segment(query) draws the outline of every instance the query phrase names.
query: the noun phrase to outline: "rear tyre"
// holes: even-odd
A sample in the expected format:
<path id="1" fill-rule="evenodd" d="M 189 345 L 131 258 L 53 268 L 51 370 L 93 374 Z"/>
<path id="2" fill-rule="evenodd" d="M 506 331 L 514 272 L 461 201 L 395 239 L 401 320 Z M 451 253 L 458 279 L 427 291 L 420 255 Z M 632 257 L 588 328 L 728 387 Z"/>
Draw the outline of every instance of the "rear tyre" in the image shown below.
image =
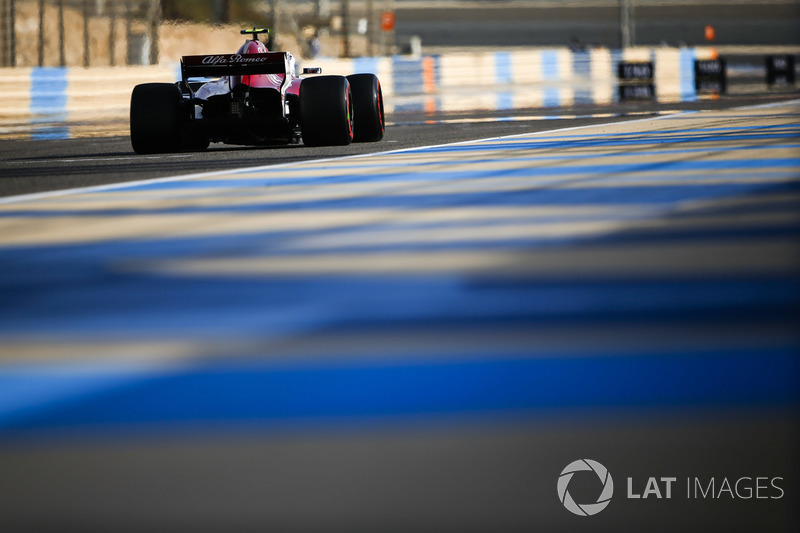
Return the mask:
<path id="1" fill-rule="evenodd" d="M 349 83 L 344 76 L 321 76 L 303 79 L 299 92 L 302 137 L 305 145 L 314 146 L 347 145 L 353 141 L 353 100 Z"/>
<path id="2" fill-rule="evenodd" d="M 174 84 L 164 83 L 149 83 L 137 85 L 132 92 L 130 111 L 130 121 L 131 143 L 135 152 L 139 154 L 166 153 L 179 151 L 181 146 L 181 129 L 183 125 L 181 90 Z"/>
<path id="3" fill-rule="evenodd" d="M 385 123 L 382 93 L 377 75 L 364 73 L 347 76 L 353 96 L 354 118 L 354 142 L 378 142 L 384 137 L 385 129 Z"/>

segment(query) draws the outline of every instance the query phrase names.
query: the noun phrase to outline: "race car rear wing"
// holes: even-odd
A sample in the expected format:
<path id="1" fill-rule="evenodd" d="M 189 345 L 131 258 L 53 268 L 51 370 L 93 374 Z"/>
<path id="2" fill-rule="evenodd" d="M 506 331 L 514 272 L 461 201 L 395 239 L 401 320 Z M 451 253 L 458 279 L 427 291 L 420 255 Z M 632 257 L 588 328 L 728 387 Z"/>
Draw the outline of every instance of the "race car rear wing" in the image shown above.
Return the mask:
<path id="1" fill-rule="evenodd" d="M 183 56 L 181 60 L 181 70 L 183 81 L 187 82 L 190 77 L 213 77 L 270 74 L 284 74 L 289 79 L 293 74 L 290 69 L 289 54 L 285 52 L 269 52 L 257 54 L 231 54 L 209 55 Z"/>
<path id="2" fill-rule="evenodd" d="M 293 79 L 292 65 L 289 52 L 270 52 L 257 54 L 231 54 L 188 56 L 183 56 L 181 60 L 181 73 L 183 83 L 190 91 L 190 99 L 194 101 L 194 92 L 189 84 L 189 78 L 208 77 L 221 77 L 228 76 L 229 89 L 231 85 L 231 76 L 242 76 L 272 74 L 284 74 L 279 90 L 281 95 L 281 112 L 284 117 L 288 114 L 286 103 L 286 92 Z"/>

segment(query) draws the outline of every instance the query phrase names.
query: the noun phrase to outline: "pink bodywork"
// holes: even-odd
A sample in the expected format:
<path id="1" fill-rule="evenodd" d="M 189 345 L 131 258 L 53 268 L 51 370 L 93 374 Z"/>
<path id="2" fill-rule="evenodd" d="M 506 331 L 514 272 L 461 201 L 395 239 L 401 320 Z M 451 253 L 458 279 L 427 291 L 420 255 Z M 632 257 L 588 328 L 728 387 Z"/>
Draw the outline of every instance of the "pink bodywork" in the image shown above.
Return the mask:
<path id="1" fill-rule="evenodd" d="M 231 81 L 231 87 L 238 85 L 240 83 L 259 88 L 272 88 L 279 91 L 284 79 L 284 74 L 263 74 L 259 75 L 234 76 Z M 244 43 L 237 52 L 239 54 L 257 54 L 270 52 L 262 42 L 255 40 L 251 40 Z M 291 83 L 287 89 L 286 94 L 299 95 L 300 85 L 303 79 L 293 76 Z"/>

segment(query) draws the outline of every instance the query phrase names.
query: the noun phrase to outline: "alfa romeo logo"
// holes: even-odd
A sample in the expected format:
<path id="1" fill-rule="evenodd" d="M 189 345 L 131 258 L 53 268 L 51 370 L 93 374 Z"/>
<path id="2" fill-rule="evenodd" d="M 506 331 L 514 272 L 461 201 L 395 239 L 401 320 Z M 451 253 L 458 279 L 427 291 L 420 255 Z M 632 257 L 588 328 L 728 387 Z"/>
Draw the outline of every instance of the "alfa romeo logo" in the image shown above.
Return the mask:
<path id="1" fill-rule="evenodd" d="M 575 514 L 581 516 L 591 516 L 597 514 L 607 507 L 613 494 L 613 481 L 611 476 L 607 469 L 601 464 L 596 461 L 589 459 L 581 459 L 573 462 L 564 468 L 559 477 L 557 487 L 559 499 L 566 509 Z M 603 485 L 602 490 L 596 502 L 583 504 L 576 503 L 571 496 L 568 490 L 568 486 L 574 474 L 581 471 L 591 471 L 597 475 Z"/>

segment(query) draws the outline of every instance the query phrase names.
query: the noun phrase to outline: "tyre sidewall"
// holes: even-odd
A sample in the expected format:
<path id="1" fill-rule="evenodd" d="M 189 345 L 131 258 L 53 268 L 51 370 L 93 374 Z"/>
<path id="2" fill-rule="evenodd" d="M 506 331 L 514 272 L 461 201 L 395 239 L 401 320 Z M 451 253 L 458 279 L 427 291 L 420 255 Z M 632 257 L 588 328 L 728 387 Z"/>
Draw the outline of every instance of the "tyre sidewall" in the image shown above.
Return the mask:
<path id="1" fill-rule="evenodd" d="M 344 76 L 321 76 L 312 78 L 304 78 L 300 88 L 300 99 L 301 129 L 304 144 L 309 146 L 348 145 L 353 141 L 353 101 L 349 81 Z"/>
<path id="2" fill-rule="evenodd" d="M 354 142 L 377 142 L 384 138 L 385 130 L 385 120 L 382 93 L 379 80 L 374 74 L 364 73 L 366 74 L 355 74 L 347 77 L 353 94 L 354 106 Z"/>
<path id="3" fill-rule="evenodd" d="M 131 142 L 134 150 L 138 153 L 164 153 L 178 151 L 181 143 L 182 115 L 182 96 L 180 90 L 175 84 L 161 83 L 138 84 L 132 92 L 130 110 L 130 124 Z"/>

